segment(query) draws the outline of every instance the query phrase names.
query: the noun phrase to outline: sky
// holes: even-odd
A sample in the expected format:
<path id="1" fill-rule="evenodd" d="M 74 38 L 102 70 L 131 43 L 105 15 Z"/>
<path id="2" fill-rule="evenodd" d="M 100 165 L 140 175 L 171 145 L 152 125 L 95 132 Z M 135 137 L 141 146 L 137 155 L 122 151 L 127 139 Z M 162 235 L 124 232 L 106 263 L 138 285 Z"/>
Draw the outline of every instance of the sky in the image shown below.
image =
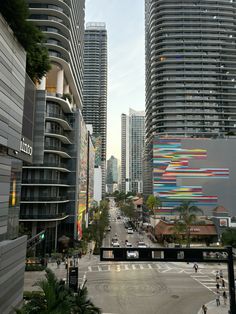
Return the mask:
<path id="1" fill-rule="evenodd" d="M 108 90 L 107 113 L 107 160 L 113 155 L 120 160 L 121 148 L 121 113 L 129 114 L 129 108 L 136 110 L 144 110 L 145 106 L 145 49 L 144 26 L 144 0 L 86 0 L 85 9 L 85 16 L 86 22 L 105 22 L 108 36 Z"/>

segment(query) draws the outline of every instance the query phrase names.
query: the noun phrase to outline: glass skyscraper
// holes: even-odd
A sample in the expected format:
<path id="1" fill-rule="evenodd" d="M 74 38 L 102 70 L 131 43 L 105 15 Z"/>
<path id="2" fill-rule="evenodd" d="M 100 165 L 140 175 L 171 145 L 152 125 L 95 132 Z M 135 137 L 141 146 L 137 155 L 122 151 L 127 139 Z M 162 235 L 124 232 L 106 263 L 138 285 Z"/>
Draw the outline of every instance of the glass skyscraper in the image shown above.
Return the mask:
<path id="1" fill-rule="evenodd" d="M 106 160 L 107 138 L 107 32 L 105 23 L 87 23 L 85 32 L 84 45 L 84 90 L 83 97 L 84 95 L 83 116 L 86 123 L 92 125 L 93 129 L 93 135 L 96 139 L 96 146 L 98 145 L 102 147 L 95 147 L 98 154 L 101 156 L 96 156 L 95 166 L 102 168 L 102 195 L 105 196 L 106 180 Z"/>
<path id="2" fill-rule="evenodd" d="M 137 193 L 142 193 L 143 189 L 143 160 L 144 138 L 144 134 L 145 130 L 144 125 L 144 112 L 130 109 L 129 114 L 130 115 L 122 114 L 121 119 L 121 183 L 122 191 L 126 192 L 131 191 Z"/>

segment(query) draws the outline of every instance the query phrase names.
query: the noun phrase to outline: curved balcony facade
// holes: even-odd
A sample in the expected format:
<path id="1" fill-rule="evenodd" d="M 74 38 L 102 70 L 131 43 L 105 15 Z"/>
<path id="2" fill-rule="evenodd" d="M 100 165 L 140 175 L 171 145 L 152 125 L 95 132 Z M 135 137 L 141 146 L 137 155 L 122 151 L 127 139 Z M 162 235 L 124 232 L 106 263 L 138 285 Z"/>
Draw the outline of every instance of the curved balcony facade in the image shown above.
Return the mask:
<path id="1" fill-rule="evenodd" d="M 58 227 L 59 222 L 67 222 L 69 217 L 70 227 L 64 227 L 67 231 L 72 227 L 74 236 L 75 202 L 73 191 L 76 170 L 75 161 L 77 148 L 75 139 L 77 129 L 75 123 L 77 112 L 82 109 L 83 49 L 84 19 L 84 1 L 70 0 L 28 0 L 31 21 L 42 30 L 45 36 L 45 45 L 48 49 L 51 63 L 51 69 L 36 87 L 40 91 L 44 91 L 46 98 L 43 105 L 37 114 L 41 115 L 42 130 L 41 137 L 45 139 L 39 144 L 43 151 L 42 157 L 34 165 L 24 165 L 21 198 L 21 221 L 28 221 L 27 226 L 33 233 L 46 229 L 51 238 L 46 240 L 46 246 L 49 250 L 57 248 L 57 238 L 64 233 L 62 226 Z"/>
<path id="2" fill-rule="evenodd" d="M 179 2 L 172 0 L 146 0 L 146 112 L 146 136 L 149 140 L 153 134 L 168 135 L 211 137 L 223 136 L 230 132 L 236 132 L 236 55 L 234 54 L 236 42 L 236 4 L 231 1 L 220 1 L 214 2 L 210 0 L 196 2 L 187 0 Z"/>

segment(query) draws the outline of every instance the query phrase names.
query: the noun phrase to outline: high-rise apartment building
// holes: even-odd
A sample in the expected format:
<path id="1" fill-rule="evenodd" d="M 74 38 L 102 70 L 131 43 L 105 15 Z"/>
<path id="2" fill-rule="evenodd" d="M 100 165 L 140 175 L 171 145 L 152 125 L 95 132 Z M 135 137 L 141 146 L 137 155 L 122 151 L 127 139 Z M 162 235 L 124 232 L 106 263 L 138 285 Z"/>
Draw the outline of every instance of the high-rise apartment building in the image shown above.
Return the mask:
<path id="1" fill-rule="evenodd" d="M 200 137 L 219 137 L 236 131 L 236 108 L 235 104 L 236 98 L 236 56 L 234 52 L 236 44 L 235 26 L 236 18 L 235 12 L 236 6 L 235 1 L 207 1 L 184 0 L 180 2 L 173 0 L 146 0 L 145 12 L 146 20 L 145 26 L 146 38 L 146 138 L 148 143 L 154 134 L 161 135 Z"/>
<path id="2" fill-rule="evenodd" d="M 121 191 L 125 192 L 126 193 L 131 190 L 130 189 L 130 182 L 129 163 L 129 116 L 125 114 L 122 114 L 121 117 Z"/>
<path id="3" fill-rule="evenodd" d="M 122 191 L 126 192 L 131 191 L 137 193 L 142 193 L 143 189 L 143 154 L 144 144 L 145 122 L 144 118 L 145 114 L 144 111 L 136 111 L 130 108 L 129 115 L 122 114 L 121 119 L 121 177 Z"/>
<path id="4" fill-rule="evenodd" d="M 101 142 L 101 147 L 96 147 L 97 154 L 100 154 L 96 158 L 95 166 L 102 168 L 102 195 L 105 196 L 106 178 L 106 152 L 107 142 L 106 144 L 107 136 L 107 31 L 104 23 L 87 23 L 85 32 L 84 45 L 84 94 L 83 116 L 87 124 L 92 124 L 93 128 L 93 135 L 96 139 L 97 143 Z"/>
<path id="5" fill-rule="evenodd" d="M 111 156 L 107 161 L 107 182 L 106 180 L 107 186 L 107 192 L 110 193 L 115 192 L 113 191 L 117 190 L 118 184 L 118 159 L 113 156 Z"/>
<path id="6" fill-rule="evenodd" d="M 222 147 L 234 142 L 220 139 L 235 133 L 236 129 L 236 56 L 234 52 L 236 44 L 235 26 L 236 18 L 235 12 L 236 8 L 236 1 L 185 0 L 181 1 L 169 0 L 145 0 L 146 89 L 146 134 L 144 184 L 144 195 L 153 194 L 161 198 L 162 204 L 162 210 L 171 209 L 178 205 L 185 199 L 205 208 L 210 201 L 204 202 L 204 188 L 209 191 L 208 179 L 206 179 L 202 190 L 187 179 L 182 191 L 181 184 L 187 176 L 188 162 L 184 159 L 194 159 L 194 154 L 204 170 L 208 168 L 198 160 L 203 159 L 201 149 L 205 145 L 211 152 L 212 146 Z M 179 143 L 189 142 L 194 149 L 187 154 L 187 145 L 184 146 L 182 158 Z M 213 162 L 214 167 L 220 167 L 222 161 L 227 167 L 230 163 L 223 157 Z M 168 165 L 167 158 L 172 159 L 173 165 Z M 186 167 L 184 173 L 176 168 Z M 215 196 L 217 184 L 211 192 Z M 199 147 L 200 138 L 204 144 Z M 194 178 L 198 177 L 191 174 L 189 177 Z"/>
<path id="7" fill-rule="evenodd" d="M 58 238 L 62 235 L 69 235 L 72 239 L 80 237 L 81 232 L 78 228 L 78 217 L 83 215 L 79 212 L 79 176 L 82 156 L 79 152 L 83 124 L 81 112 L 82 108 L 83 54 L 84 20 L 84 0 L 66 0 L 31 1 L 29 0 L 30 19 L 42 30 L 45 36 L 51 62 L 51 69 L 38 85 L 37 90 L 35 141 L 34 145 L 35 155 L 32 165 L 25 165 L 22 178 L 21 209 L 20 217 L 26 228 L 34 235 L 41 231 L 46 229 L 46 252 L 58 248 Z"/>

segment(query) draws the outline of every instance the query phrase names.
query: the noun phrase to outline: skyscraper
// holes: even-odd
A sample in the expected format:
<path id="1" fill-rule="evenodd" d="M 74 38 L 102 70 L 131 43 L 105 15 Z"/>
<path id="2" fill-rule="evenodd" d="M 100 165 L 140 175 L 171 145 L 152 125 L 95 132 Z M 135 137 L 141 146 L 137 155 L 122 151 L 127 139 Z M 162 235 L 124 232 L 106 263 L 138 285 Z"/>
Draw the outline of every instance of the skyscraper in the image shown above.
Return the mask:
<path id="1" fill-rule="evenodd" d="M 84 94 L 83 116 L 87 124 L 92 124 L 93 128 L 93 134 L 96 139 L 96 142 L 99 143 L 99 136 L 101 139 L 101 148 L 96 147 L 96 151 L 100 156 L 96 158 L 96 162 L 95 166 L 101 166 L 102 170 L 102 194 L 105 195 L 106 177 L 106 152 L 107 142 L 106 144 L 107 136 L 107 33 L 105 23 L 88 23 L 86 26 L 84 42 Z"/>
<path id="2" fill-rule="evenodd" d="M 107 182 L 106 180 L 107 186 L 107 192 L 110 193 L 114 192 L 117 188 L 118 180 L 118 159 L 113 156 L 111 156 L 109 160 L 108 158 L 107 165 Z"/>
<path id="3" fill-rule="evenodd" d="M 235 1 L 226 1 L 220 0 L 215 2 L 207 1 L 184 0 L 180 2 L 173 0 L 146 0 L 145 13 L 146 21 L 145 25 L 146 39 L 146 138 L 148 143 L 154 134 L 197 137 L 219 137 L 236 131 L 236 108 L 235 104 L 236 98 L 236 56 L 234 52 L 236 45 L 235 27 L 236 17 L 235 13 L 236 5 Z"/>
<path id="4" fill-rule="evenodd" d="M 121 117 L 121 190 L 126 193 L 131 190 L 130 189 L 130 181 L 129 162 L 130 159 L 129 156 L 129 116 L 125 114 L 122 114 Z"/>
<path id="5" fill-rule="evenodd" d="M 121 173 L 122 191 L 126 192 L 131 191 L 137 193 L 142 193 L 143 189 L 143 160 L 144 138 L 144 134 L 145 130 L 144 125 L 144 118 L 145 114 L 144 111 L 136 111 L 130 108 L 129 115 L 122 114 L 121 119 Z"/>
<path id="6" fill-rule="evenodd" d="M 202 190 L 192 182 L 188 187 L 189 180 L 181 192 L 181 185 L 187 172 L 188 164 L 181 156 L 181 150 L 177 143 L 188 142 L 190 147 L 194 147 L 193 154 L 186 153 L 187 145 L 183 148 L 187 158 L 193 159 L 201 139 L 204 146 L 211 151 L 211 146 L 222 147 L 228 143 L 223 138 L 236 132 L 236 83 L 236 56 L 234 52 L 236 45 L 235 25 L 236 19 L 235 11 L 236 7 L 235 1 L 185 0 L 181 1 L 169 0 L 145 0 L 146 83 L 146 128 L 144 196 L 153 193 L 161 198 L 163 207 L 169 209 L 179 205 L 182 200 L 195 201 L 197 206 L 208 206 L 199 199 L 204 193 L 204 187 Z M 214 161 L 214 167 L 220 167 L 220 163 L 224 160 L 228 166 L 226 159 L 217 160 L 218 155 Z M 172 157 L 173 167 L 172 173 L 166 159 Z M 177 169 L 180 164 L 185 169 L 182 173 Z M 175 156 L 171 157 L 171 151 L 176 149 Z M 204 184 L 210 189 L 206 179 Z M 176 180 L 176 187 L 172 184 Z"/>
<path id="7" fill-rule="evenodd" d="M 57 248 L 58 238 L 65 233 L 75 239 L 79 233 L 77 220 L 80 215 L 78 211 L 80 159 L 78 148 L 81 144 L 81 139 L 82 117 L 81 113 L 82 107 L 83 53 L 84 19 L 84 0 L 48 1 L 29 1 L 30 19 L 44 32 L 51 62 L 51 69 L 37 86 L 36 105 L 35 154 L 32 166 L 25 165 L 22 177 L 21 220 L 33 235 L 43 230 L 47 230 L 46 239 L 46 252 Z"/>

